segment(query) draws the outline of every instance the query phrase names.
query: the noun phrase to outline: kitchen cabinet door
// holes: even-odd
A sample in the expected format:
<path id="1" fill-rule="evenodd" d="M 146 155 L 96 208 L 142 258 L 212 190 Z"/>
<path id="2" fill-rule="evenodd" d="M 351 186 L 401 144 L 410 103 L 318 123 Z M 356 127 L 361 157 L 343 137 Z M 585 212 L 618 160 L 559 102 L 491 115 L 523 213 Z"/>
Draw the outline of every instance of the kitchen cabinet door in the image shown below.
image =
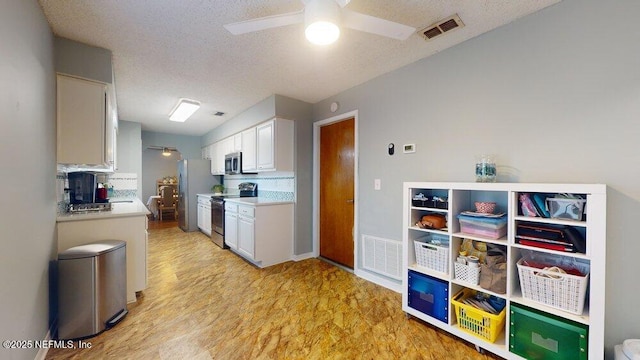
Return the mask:
<path id="1" fill-rule="evenodd" d="M 254 227 L 255 223 L 253 218 L 248 217 L 244 216 L 238 216 L 238 251 L 242 253 L 251 259 L 255 259 L 255 234 Z"/>
<path id="2" fill-rule="evenodd" d="M 241 133 L 242 141 L 242 170 L 245 172 L 251 172 L 257 170 L 256 157 L 256 126 L 246 130 Z"/>
<path id="3" fill-rule="evenodd" d="M 271 120 L 256 127 L 256 139 L 257 149 L 256 154 L 257 169 L 262 171 L 264 170 L 275 169 L 275 120 Z"/>
<path id="4" fill-rule="evenodd" d="M 203 216 L 202 220 L 204 232 L 208 235 L 211 235 L 212 228 L 211 227 L 211 207 L 204 204 L 203 209 Z"/>
<path id="5" fill-rule="evenodd" d="M 108 115 L 109 100 L 106 84 L 62 75 L 57 75 L 57 164 L 112 166 L 109 157 L 113 160 L 113 141 L 112 134 L 106 133 L 113 131 L 113 122 Z"/>
<path id="6" fill-rule="evenodd" d="M 235 213 L 225 212 L 225 226 L 224 233 L 225 231 L 224 240 L 226 245 L 232 249 L 237 250 L 238 248 L 238 215 Z"/>

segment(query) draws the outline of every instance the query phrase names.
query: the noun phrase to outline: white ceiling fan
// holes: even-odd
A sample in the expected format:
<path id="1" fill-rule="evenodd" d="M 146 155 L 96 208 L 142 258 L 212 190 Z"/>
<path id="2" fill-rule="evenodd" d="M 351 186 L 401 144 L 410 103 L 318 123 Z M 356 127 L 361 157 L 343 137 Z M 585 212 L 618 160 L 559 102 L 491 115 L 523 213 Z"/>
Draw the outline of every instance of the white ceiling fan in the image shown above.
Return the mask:
<path id="1" fill-rule="evenodd" d="M 178 152 L 178 150 L 176 148 L 172 147 L 152 146 L 148 146 L 147 149 L 157 150 L 161 150 L 162 151 L 162 155 L 168 157 L 169 155 L 170 157 L 172 152 Z"/>
<path id="2" fill-rule="evenodd" d="M 327 45 L 337 40 L 340 34 L 340 26 L 352 29 L 375 34 L 399 40 L 405 40 L 417 30 L 413 27 L 345 9 L 350 0 L 301 0 L 305 6 L 302 10 L 283 14 L 253 19 L 224 25 L 229 32 L 236 35 L 289 25 L 301 23 L 305 23 L 305 34 L 308 40 L 319 45 Z"/>

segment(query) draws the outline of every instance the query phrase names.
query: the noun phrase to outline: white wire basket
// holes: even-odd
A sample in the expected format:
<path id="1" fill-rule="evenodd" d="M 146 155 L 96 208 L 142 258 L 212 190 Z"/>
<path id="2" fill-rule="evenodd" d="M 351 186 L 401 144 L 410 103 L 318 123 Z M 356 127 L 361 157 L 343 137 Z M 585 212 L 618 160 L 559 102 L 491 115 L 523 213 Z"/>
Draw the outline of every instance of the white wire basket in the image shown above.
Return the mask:
<path id="1" fill-rule="evenodd" d="M 480 265 L 472 267 L 468 265 L 456 262 L 454 262 L 454 278 L 461 281 L 466 282 L 473 285 L 479 285 Z"/>
<path id="2" fill-rule="evenodd" d="M 518 271 L 523 298 L 539 303 L 574 314 L 581 315 L 583 311 L 589 276 L 589 265 L 576 263 L 575 266 L 585 276 L 580 276 L 535 268 L 523 264 L 524 258 L 521 258 L 517 263 Z"/>
<path id="3" fill-rule="evenodd" d="M 449 250 L 448 246 L 441 246 L 414 240 L 414 244 L 416 256 L 416 261 L 419 266 L 445 273 L 448 273 Z"/>

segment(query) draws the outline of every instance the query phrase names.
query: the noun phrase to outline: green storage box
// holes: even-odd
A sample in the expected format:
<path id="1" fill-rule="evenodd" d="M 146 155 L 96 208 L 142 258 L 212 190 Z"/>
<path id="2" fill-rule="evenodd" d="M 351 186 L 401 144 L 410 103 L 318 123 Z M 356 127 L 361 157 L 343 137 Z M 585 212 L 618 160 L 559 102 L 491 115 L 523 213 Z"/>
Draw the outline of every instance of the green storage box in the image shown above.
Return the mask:
<path id="1" fill-rule="evenodd" d="M 536 310 L 513 304 L 510 308 L 510 333 L 509 346 L 511 352 L 531 360 L 545 359 L 560 360 L 564 359 L 569 360 L 588 359 L 588 326 Z"/>

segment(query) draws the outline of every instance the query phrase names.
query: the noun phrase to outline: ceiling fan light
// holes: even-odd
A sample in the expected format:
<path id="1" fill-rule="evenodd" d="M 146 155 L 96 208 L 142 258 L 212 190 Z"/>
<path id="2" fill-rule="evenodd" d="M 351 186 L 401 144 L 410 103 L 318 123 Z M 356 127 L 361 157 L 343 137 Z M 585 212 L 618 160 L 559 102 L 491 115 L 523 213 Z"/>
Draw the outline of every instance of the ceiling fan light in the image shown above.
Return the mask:
<path id="1" fill-rule="evenodd" d="M 194 100 L 186 99 L 180 99 L 178 103 L 172 110 L 169 115 L 169 120 L 179 122 L 183 122 L 192 115 L 195 111 L 199 109 L 200 103 Z"/>
<path id="2" fill-rule="evenodd" d="M 308 41 L 314 44 L 319 45 L 328 45 L 334 42 L 338 39 L 340 35 L 340 31 L 339 27 L 335 24 L 330 22 L 324 21 L 317 21 L 307 26 L 305 30 L 305 35 Z"/>
<path id="3" fill-rule="evenodd" d="M 335 0 L 311 0 L 306 5 L 304 14 L 305 18 L 305 36 L 311 43 L 319 45 L 327 45 L 336 41 L 340 35 L 340 9 Z"/>
<path id="4" fill-rule="evenodd" d="M 163 148 L 162 155 L 166 157 L 172 156 L 171 155 L 171 151 L 169 149 L 165 148 Z"/>

